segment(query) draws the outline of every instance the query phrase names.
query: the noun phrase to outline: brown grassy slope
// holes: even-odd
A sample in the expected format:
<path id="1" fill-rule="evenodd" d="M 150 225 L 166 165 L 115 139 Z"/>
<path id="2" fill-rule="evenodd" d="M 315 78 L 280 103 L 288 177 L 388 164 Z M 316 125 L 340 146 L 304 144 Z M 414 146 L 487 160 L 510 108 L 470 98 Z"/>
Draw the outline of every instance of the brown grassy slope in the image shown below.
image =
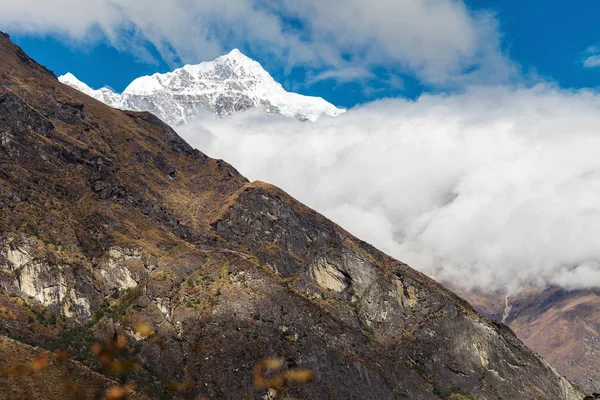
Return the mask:
<path id="1" fill-rule="evenodd" d="M 56 214 L 55 223 L 64 223 L 71 226 L 50 226 L 47 215 L 41 215 L 40 210 L 32 210 L 26 203 L 16 207 L 3 220 L 14 227 L 19 227 L 32 218 L 36 213 L 40 214 L 34 224 L 45 240 L 64 229 L 74 231 L 70 241 L 87 238 L 86 232 L 78 232 L 76 227 L 88 225 L 86 218 L 107 217 L 123 235 L 135 237 L 137 224 L 159 224 L 180 235 L 192 234 L 201 235 L 206 229 L 203 220 L 207 211 L 219 204 L 245 182 L 244 178 L 223 161 L 211 159 L 192 149 L 169 128 L 150 114 L 117 111 L 61 84 L 49 73 L 11 44 L 4 43 L 0 48 L 0 84 L 13 108 L 19 108 L 12 117 L 30 119 L 23 125 L 23 148 L 13 150 L 19 154 L 19 165 L 12 165 L 12 158 L 4 159 L 3 173 L 8 181 L 21 181 L 14 195 L 34 196 L 49 211 Z M 92 193 L 98 193 L 100 198 L 120 200 L 107 209 L 105 204 L 89 201 Z M 130 215 L 133 207 L 143 215 Z M 6 133 L 7 146 L 10 152 L 10 137 Z M 59 204 L 47 204 L 51 200 L 58 200 Z M 137 230 L 148 231 L 143 225 Z"/>
<path id="2" fill-rule="evenodd" d="M 108 389 L 119 384 L 115 381 L 111 380 L 104 376 L 73 360 L 62 360 L 46 350 L 34 347 L 0 336 L 0 366 L 9 366 L 0 372 L 0 386 L 3 390 L 0 394 L 0 398 L 8 400 L 24 399 L 31 400 L 60 400 L 90 398 L 102 398 Z M 136 393 L 131 396 L 132 399 L 147 399 L 142 394 Z"/>

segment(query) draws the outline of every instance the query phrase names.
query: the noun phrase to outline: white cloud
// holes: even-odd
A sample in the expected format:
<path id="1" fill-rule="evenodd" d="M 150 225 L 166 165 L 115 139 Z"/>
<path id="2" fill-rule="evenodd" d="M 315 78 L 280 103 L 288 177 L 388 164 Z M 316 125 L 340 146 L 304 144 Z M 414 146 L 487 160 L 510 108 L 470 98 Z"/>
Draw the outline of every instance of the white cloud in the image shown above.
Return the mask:
<path id="1" fill-rule="evenodd" d="M 590 68 L 600 67 L 600 55 L 591 55 L 584 59 L 583 64 L 585 67 Z"/>
<path id="2" fill-rule="evenodd" d="M 372 79 L 376 77 L 372 72 L 365 68 L 361 67 L 348 67 L 343 69 L 326 70 L 309 79 L 309 81 L 311 84 L 322 81 L 332 79 L 341 82 L 347 82 L 359 80 L 362 80 L 366 78 Z"/>
<path id="3" fill-rule="evenodd" d="M 587 68 L 591 68 L 600 67 L 600 48 L 596 45 L 592 46 L 588 47 L 584 53 L 583 52 L 584 56 L 582 62 L 583 66 Z"/>
<path id="4" fill-rule="evenodd" d="M 103 34 L 114 46 L 127 51 L 133 50 L 146 57 L 141 43 L 146 39 L 154 44 L 166 60 L 182 58 L 184 62 L 196 62 L 212 58 L 232 47 L 250 48 L 273 58 L 286 66 L 302 65 L 317 70 L 327 70 L 330 75 L 347 76 L 348 68 L 368 70 L 377 67 L 408 71 L 428 83 L 447 85 L 470 81 L 504 81 L 516 75 L 516 67 L 500 52 L 500 40 L 495 19 L 489 13 L 473 13 L 460 0 L 349 0 L 342 3 L 332 0 L 300 0 L 292 2 L 269 0 L 171 0 L 54 0 L 9 0 L 3 2 L 0 18 L 0 27 L 5 30 L 38 34 L 57 33 L 76 40 L 89 40 Z"/>
<path id="5" fill-rule="evenodd" d="M 600 286 L 600 246 L 600 157 L 600 96 L 590 91 L 563 91 L 550 86 L 540 85 L 532 88 L 486 87 L 473 88 L 460 95 L 427 95 L 414 102 L 399 100 L 378 101 L 352 110 L 339 118 L 323 118 L 315 123 L 304 123 L 255 111 L 237 115 L 226 120 L 202 119 L 182 130 L 181 134 L 194 145 L 212 156 L 226 159 L 251 179 L 261 179 L 278 185 L 300 200 L 315 208 L 363 239 L 432 276 L 465 288 L 514 289 L 524 283 L 546 284 L 552 283 L 570 287 Z"/>

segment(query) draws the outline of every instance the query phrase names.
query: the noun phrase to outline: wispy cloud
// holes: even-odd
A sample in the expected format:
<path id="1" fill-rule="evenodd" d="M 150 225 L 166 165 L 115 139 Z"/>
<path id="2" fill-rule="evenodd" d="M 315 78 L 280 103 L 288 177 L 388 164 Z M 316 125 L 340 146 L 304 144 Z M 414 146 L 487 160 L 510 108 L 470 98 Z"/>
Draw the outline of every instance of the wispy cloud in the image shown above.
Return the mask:
<path id="1" fill-rule="evenodd" d="M 500 51 L 500 37 L 495 19 L 487 13 L 473 12 L 460 0 L 417 1 L 413 0 L 349 0 L 342 3 L 335 0 L 300 0 L 291 2 L 243 0 L 207 0 L 199 1 L 177 0 L 89 0 L 85 1 L 65 0 L 26 0 L 3 2 L 0 14 L 0 29 L 37 34 L 57 34 L 78 40 L 97 40 L 100 35 L 114 46 L 125 51 L 136 49 L 144 56 L 144 41 L 152 43 L 166 61 L 196 62 L 212 58 L 233 47 L 255 50 L 286 67 L 301 66 L 310 69 L 321 78 L 350 79 L 357 65 L 364 69 L 384 68 L 414 75 L 420 80 L 437 85 L 457 84 L 465 81 L 492 82 L 504 81 L 515 74 L 514 64 Z"/>
<path id="2" fill-rule="evenodd" d="M 597 45 L 593 45 L 588 48 L 583 54 L 584 54 L 582 61 L 583 66 L 587 68 L 593 68 L 600 67 L 600 49 Z"/>
<path id="3" fill-rule="evenodd" d="M 321 81 L 330 80 L 334 80 L 338 82 L 361 81 L 367 79 L 371 79 L 375 77 L 375 74 L 370 71 L 366 68 L 362 67 L 346 67 L 346 68 L 331 70 L 322 71 L 313 77 L 308 79 L 308 84 L 312 85 L 313 84 Z"/>
<path id="4" fill-rule="evenodd" d="M 594 55 L 587 57 L 583 62 L 584 66 L 588 68 L 591 68 L 600 67 L 600 55 Z"/>

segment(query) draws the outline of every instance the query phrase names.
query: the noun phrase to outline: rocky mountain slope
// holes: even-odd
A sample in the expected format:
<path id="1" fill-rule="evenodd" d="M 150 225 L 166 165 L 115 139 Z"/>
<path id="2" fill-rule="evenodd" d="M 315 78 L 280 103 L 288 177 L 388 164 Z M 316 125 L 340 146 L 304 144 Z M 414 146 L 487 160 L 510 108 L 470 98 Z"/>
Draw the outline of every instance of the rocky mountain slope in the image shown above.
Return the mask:
<path id="1" fill-rule="evenodd" d="M 344 112 L 321 98 L 301 95 L 285 91 L 259 63 L 245 56 L 239 50 L 235 49 L 211 62 L 204 62 L 197 65 L 188 65 L 165 74 L 156 74 L 135 79 L 122 93 L 118 94 L 107 88 L 94 90 L 70 73 L 60 76 L 59 80 L 106 104 L 119 109 L 151 112 L 173 127 L 188 122 L 203 110 L 209 110 L 221 117 L 238 111 L 259 107 L 271 113 L 277 113 L 302 120 L 316 120 L 322 115 L 338 116 Z"/>
<path id="2" fill-rule="evenodd" d="M 184 124 L 196 115 L 199 108 L 207 108 L 220 115 L 226 115 L 236 111 L 236 105 L 244 104 L 248 107 L 263 107 L 267 110 L 302 119 L 316 120 L 320 114 L 338 115 L 343 111 L 321 104 L 317 106 L 306 103 L 295 103 L 295 107 L 271 107 L 275 102 L 263 101 L 268 95 L 249 95 L 253 101 L 240 101 L 245 95 L 237 89 L 237 83 L 246 72 L 235 73 L 234 85 L 224 86 L 224 81 L 216 71 L 219 65 L 232 65 L 234 70 L 242 65 L 255 65 L 245 70 L 256 70 L 254 82 L 269 82 L 269 86 L 278 86 L 258 64 L 237 52 L 237 50 L 210 63 L 205 63 L 198 66 L 188 66 L 169 74 L 141 78 L 133 83 L 121 96 L 106 88 L 93 90 L 70 74 L 59 77 L 61 81 L 107 104 L 119 108 L 153 112 L 174 126 Z M 526 344 L 544 357 L 564 375 L 586 389 L 600 392 L 600 363 L 595 361 L 600 350 L 600 337 L 597 325 L 600 320 L 600 312 L 583 313 L 573 318 L 574 311 L 565 302 L 564 297 L 569 298 L 577 310 L 588 309 L 589 300 L 594 300 L 594 311 L 598 308 L 596 299 L 576 292 L 560 295 L 561 300 L 555 304 L 546 299 L 547 291 L 536 291 L 521 294 L 510 301 L 513 307 L 519 306 L 523 310 L 518 320 L 510 320 L 511 327 Z M 505 295 L 496 293 L 483 296 L 473 293 L 461 293 L 466 298 L 477 306 L 478 310 L 491 318 L 502 320 L 505 309 Z M 198 102 L 183 100 L 183 105 L 174 103 L 174 93 L 185 99 L 184 93 L 195 93 L 192 97 L 205 90 L 209 95 Z M 185 78 L 187 70 L 203 70 L 211 73 L 191 73 L 200 77 L 200 90 L 198 80 Z M 529 324 L 539 327 L 539 332 L 532 334 Z M 545 310 L 539 313 L 536 306 L 541 303 L 545 304 Z M 245 84 L 240 86 L 248 93 L 253 91 Z M 554 332 L 555 326 L 561 326 L 562 334 Z M 230 93 L 222 99 L 217 93 Z M 263 90 L 262 93 L 273 92 L 277 90 Z M 209 89 L 204 89 L 205 79 Z M 555 293 L 553 288 L 547 293 Z M 583 304 L 579 299 L 584 296 Z M 557 298 L 551 294 L 550 299 Z"/>
<path id="3" fill-rule="evenodd" d="M 64 84 L 11 43 L 8 36 L 0 35 L 0 333 L 17 341 L 0 340 L 1 367 L 0 391 L 20 399 L 39 392 L 47 398 L 90 398 L 80 383 L 83 375 L 102 386 L 105 379 L 135 384 L 135 396 L 158 398 L 273 399 L 288 396 L 301 399 L 581 399 L 583 395 L 519 340 L 507 327 L 480 316 L 469 304 L 426 276 L 376 250 L 270 184 L 246 181 L 233 167 L 191 148 L 173 130 L 150 113 L 115 110 Z M 72 371 L 73 381 L 60 380 L 61 368 Z M 61 364 L 65 357 L 64 350 L 77 362 Z M 51 355 L 39 349 L 62 350 Z"/>
<path id="4" fill-rule="evenodd" d="M 510 326 L 524 343 L 542 356 L 561 373 L 589 392 L 600 392 L 600 291 L 596 289 L 570 291 L 555 287 L 544 289 L 530 289 L 508 297 L 502 294 L 480 294 L 464 294 L 478 310 L 490 318 L 503 321 Z"/>

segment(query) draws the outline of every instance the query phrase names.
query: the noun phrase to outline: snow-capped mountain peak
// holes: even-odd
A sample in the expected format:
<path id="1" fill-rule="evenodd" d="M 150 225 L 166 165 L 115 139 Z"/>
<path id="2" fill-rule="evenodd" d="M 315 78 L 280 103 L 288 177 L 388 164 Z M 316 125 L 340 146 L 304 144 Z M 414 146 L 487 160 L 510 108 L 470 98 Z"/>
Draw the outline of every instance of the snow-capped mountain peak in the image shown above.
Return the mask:
<path id="1" fill-rule="evenodd" d="M 234 48 L 227 54 L 221 56 L 216 59 L 215 58 L 215 62 L 219 62 L 224 63 L 228 61 L 234 63 L 241 65 L 258 65 L 262 69 L 259 63 L 243 54 L 238 48 Z"/>
<path id="2" fill-rule="evenodd" d="M 175 126 L 187 123 L 202 110 L 208 109 L 220 116 L 255 107 L 260 107 L 271 113 L 276 113 L 295 118 L 314 121 L 324 114 L 336 117 L 346 111 L 337 108 L 321 98 L 306 96 L 288 92 L 257 62 L 246 56 L 236 48 L 215 60 L 193 65 L 186 65 L 171 72 L 140 77 L 131 82 L 121 95 L 106 88 L 95 90 L 78 80 L 71 72 L 59 77 L 60 81 L 116 108 L 152 112 L 171 125 Z"/>
<path id="3" fill-rule="evenodd" d="M 89 86 L 79 80 L 76 76 L 69 72 L 60 77 L 61 82 L 73 87 L 87 94 L 94 91 Z"/>
<path id="4" fill-rule="evenodd" d="M 69 72 L 59 77 L 59 80 L 63 83 L 75 88 L 91 97 L 95 98 L 109 105 L 116 107 L 121 100 L 121 96 L 110 89 L 106 88 L 96 89 L 98 90 L 93 89 L 83 82 L 79 80 L 76 76 Z"/>

